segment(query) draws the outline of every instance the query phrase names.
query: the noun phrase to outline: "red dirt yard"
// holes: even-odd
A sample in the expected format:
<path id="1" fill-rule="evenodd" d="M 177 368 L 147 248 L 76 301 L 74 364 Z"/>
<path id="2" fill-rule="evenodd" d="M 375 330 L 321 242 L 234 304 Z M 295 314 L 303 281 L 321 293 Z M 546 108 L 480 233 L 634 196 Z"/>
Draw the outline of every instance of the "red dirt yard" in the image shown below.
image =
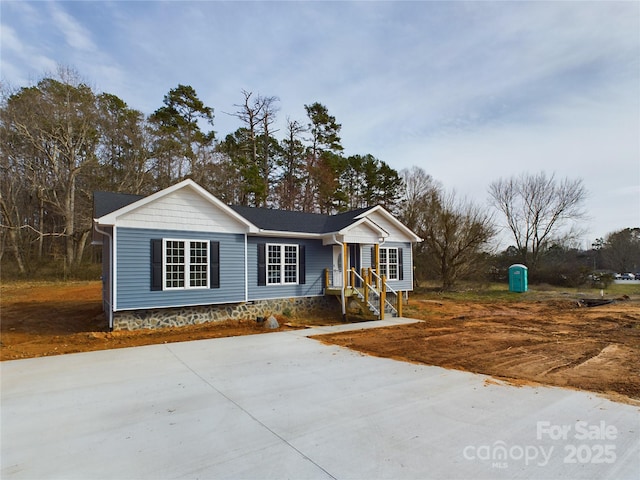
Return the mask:
<path id="1" fill-rule="evenodd" d="M 565 294 L 520 294 L 517 301 L 498 299 L 461 300 L 444 296 L 433 299 L 434 295 L 413 295 L 404 312 L 405 316 L 425 320 L 415 324 L 318 336 L 318 340 L 351 348 L 368 354 L 486 374 L 517 384 L 536 383 L 568 387 L 602 393 L 617 401 L 640 404 L 640 295 L 626 296 L 611 304 L 592 308 L 579 307 L 576 301 Z M 172 329 L 108 332 L 101 309 L 100 282 L 78 283 L 11 283 L 0 286 L 0 312 L 1 320 L 0 359 L 6 360 L 144 345 L 259 333 L 324 324 L 337 323 L 337 319 L 308 318 L 304 319 L 277 318 L 282 326 L 277 330 L 267 330 L 253 320 L 220 322 Z"/>

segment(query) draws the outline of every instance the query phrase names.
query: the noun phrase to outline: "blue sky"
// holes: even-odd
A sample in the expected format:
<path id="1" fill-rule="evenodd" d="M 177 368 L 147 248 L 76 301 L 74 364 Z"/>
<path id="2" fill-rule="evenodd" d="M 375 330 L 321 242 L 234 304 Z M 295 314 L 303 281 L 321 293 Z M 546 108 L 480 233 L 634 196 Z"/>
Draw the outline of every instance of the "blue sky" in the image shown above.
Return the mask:
<path id="1" fill-rule="evenodd" d="M 345 154 L 372 154 L 398 170 L 417 165 L 459 195 L 484 205 L 489 184 L 501 177 L 542 171 L 562 177 L 582 178 L 590 194 L 585 206 L 588 214 L 582 246 L 588 246 L 596 238 L 621 228 L 640 226 L 640 2 L 215 2 L 151 2 L 143 1 L 27 2 L 1 1 L 1 81 L 14 87 L 29 86 L 61 64 L 75 68 L 96 90 L 115 94 L 147 115 L 162 105 L 163 95 L 179 84 L 191 85 L 205 103 L 215 109 L 214 129 L 220 138 L 241 126 L 229 115 L 242 100 L 241 89 L 279 98 L 281 130 L 287 117 L 305 121 L 304 105 L 320 101 L 341 124 Z"/>

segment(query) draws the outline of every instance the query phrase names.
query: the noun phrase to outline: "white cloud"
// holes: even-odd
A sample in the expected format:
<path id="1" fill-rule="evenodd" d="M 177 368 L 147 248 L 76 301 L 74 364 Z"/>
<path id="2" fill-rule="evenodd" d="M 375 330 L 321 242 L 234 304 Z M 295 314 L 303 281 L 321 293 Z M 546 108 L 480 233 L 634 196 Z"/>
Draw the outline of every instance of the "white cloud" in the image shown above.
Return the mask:
<path id="1" fill-rule="evenodd" d="M 19 54 L 24 52 L 24 48 L 23 44 L 19 39 L 14 29 L 10 26 L 6 24 L 2 24 L 0 30 L 0 42 L 1 42 L 3 51 L 10 51 Z"/>
<path id="2" fill-rule="evenodd" d="M 179 83 L 190 84 L 216 113 L 215 129 L 221 137 L 239 127 L 237 120 L 222 113 L 234 111 L 242 89 L 280 97 L 280 127 L 283 132 L 286 117 L 305 121 L 304 104 L 321 101 L 343 126 L 342 136 L 346 154 L 371 153 L 397 169 L 417 164 L 449 187 L 484 201 L 488 183 L 502 175 L 543 170 L 561 175 L 581 173 L 593 194 L 590 210 L 623 229 L 637 210 L 616 204 L 612 192 L 629 191 L 629 204 L 639 203 L 640 157 L 637 134 L 640 129 L 640 38 L 640 10 L 635 2 L 153 2 L 37 3 L 10 2 L 9 15 L 2 19 L 14 29 L 3 34 L 2 74 L 19 83 L 41 65 L 54 62 L 70 65 L 91 78 L 101 89 L 118 95 L 130 105 L 149 114 L 161 105 L 163 96 Z M 42 22 L 47 15 L 54 19 L 59 31 Z"/>
<path id="3" fill-rule="evenodd" d="M 49 4 L 49 9 L 52 19 L 50 25 L 58 29 L 63 35 L 69 47 L 83 51 L 95 51 L 96 47 L 91 37 L 91 33 L 73 17 L 66 12 L 63 8 L 58 6 L 54 1 Z"/>
<path id="4" fill-rule="evenodd" d="M 28 85 L 32 84 L 45 71 L 54 71 L 56 66 L 56 61 L 41 53 L 39 49 L 25 42 L 22 37 L 17 34 L 14 28 L 6 24 L 2 24 L 0 28 L 0 36 L 1 54 L 2 60 L 1 69 L 3 80 L 7 79 L 17 87 Z M 26 62 L 29 68 L 24 68 Z"/>

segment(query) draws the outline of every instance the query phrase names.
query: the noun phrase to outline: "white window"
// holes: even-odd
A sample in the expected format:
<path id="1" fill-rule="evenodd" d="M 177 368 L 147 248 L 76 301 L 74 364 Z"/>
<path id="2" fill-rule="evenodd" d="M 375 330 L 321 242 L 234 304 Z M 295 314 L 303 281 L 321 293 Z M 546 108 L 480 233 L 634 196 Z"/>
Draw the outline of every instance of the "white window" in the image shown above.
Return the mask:
<path id="1" fill-rule="evenodd" d="M 171 289 L 209 288 L 209 241 L 183 240 L 178 240 L 164 239 L 164 289 Z"/>
<path id="2" fill-rule="evenodd" d="M 298 245 L 267 244 L 267 285 L 284 284 L 298 284 Z"/>
<path id="3" fill-rule="evenodd" d="M 399 265 L 398 258 L 398 248 L 379 248 L 379 259 L 380 275 L 386 276 L 387 280 L 398 280 Z"/>

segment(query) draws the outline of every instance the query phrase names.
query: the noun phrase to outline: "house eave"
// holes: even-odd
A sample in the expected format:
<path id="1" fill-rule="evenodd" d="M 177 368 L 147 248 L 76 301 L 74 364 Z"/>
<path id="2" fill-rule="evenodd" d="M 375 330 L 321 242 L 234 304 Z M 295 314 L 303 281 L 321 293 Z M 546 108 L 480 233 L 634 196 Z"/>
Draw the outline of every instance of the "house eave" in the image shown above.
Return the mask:
<path id="1" fill-rule="evenodd" d="M 412 243 L 419 243 L 424 240 L 416 234 L 410 229 L 401 222 L 385 209 L 382 206 L 378 205 L 362 213 L 355 218 L 361 219 L 367 217 L 375 212 L 379 212 L 389 220 L 393 224 L 400 230 L 405 233 Z"/>
<path id="2" fill-rule="evenodd" d="M 389 233 L 382 228 L 374 222 L 368 218 L 364 217 L 365 218 L 359 218 L 359 220 L 343 228 L 336 233 L 340 235 L 348 235 L 351 230 L 360 225 L 365 225 L 379 236 L 381 239 L 389 237 Z"/>
<path id="3" fill-rule="evenodd" d="M 185 188 L 191 188 L 209 202 L 213 205 L 222 210 L 227 215 L 246 227 L 248 233 L 255 233 L 259 231 L 258 227 L 241 215 L 236 212 L 202 187 L 189 178 L 174 185 L 128 205 L 96 219 L 93 220 L 100 225 L 113 226 L 117 224 L 118 218 L 139 208 L 180 189 Z"/>
<path id="4" fill-rule="evenodd" d="M 304 232 L 298 232 L 282 231 L 262 229 L 258 229 L 255 231 L 250 232 L 251 236 L 279 237 L 286 238 L 294 238 L 315 239 L 319 239 L 324 238 L 325 234 L 314 233 Z"/>

